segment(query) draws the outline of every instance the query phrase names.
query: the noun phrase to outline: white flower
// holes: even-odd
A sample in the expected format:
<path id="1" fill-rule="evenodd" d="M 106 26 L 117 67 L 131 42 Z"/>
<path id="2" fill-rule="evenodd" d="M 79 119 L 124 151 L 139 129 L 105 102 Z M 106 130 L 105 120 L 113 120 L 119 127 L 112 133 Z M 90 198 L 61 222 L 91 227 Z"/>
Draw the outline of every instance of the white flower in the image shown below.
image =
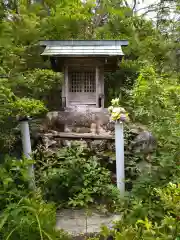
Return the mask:
<path id="1" fill-rule="evenodd" d="M 113 109 L 113 106 L 111 106 L 108 108 L 108 112 L 111 113 L 112 113 Z"/>
<path id="2" fill-rule="evenodd" d="M 112 113 L 120 114 L 121 112 L 121 108 L 119 107 L 114 107 L 112 111 Z"/>

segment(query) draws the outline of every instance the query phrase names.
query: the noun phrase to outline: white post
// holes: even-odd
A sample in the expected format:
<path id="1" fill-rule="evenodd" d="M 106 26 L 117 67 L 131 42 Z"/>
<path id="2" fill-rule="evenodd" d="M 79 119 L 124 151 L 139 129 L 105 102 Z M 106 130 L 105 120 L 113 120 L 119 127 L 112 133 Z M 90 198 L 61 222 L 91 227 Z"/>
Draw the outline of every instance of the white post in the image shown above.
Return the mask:
<path id="1" fill-rule="evenodd" d="M 27 159 L 31 159 L 31 155 L 30 157 L 31 151 L 31 142 L 30 137 L 29 126 L 28 119 L 24 119 L 20 121 L 20 125 L 22 140 L 23 152 L 25 156 Z M 30 178 L 30 188 L 35 188 L 35 184 L 34 171 L 33 165 L 30 165 L 28 169 L 28 174 Z"/>
<path id="2" fill-rule="evenodd" d="M 125 177 L 124 160 L 124 138 L 123 127 L 123 123 L 118 121 L 115 124 L 115 140 L 116 158 L 116 171 L 117 187 L 123 195 L 125 191 L 125 181 L 124 183 Z"/>

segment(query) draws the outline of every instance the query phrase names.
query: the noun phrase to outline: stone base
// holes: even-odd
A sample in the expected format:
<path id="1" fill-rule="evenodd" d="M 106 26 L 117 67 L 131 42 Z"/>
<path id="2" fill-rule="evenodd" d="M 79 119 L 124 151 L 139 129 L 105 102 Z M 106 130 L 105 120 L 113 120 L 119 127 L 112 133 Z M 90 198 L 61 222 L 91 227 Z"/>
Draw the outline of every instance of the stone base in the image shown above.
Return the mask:
<path id="1" fill-rule="evenodd" d="M 56 228 L 58 229 L 62 229 L 68 233 L 74 236 L 87 235 L 95 233 L 99 233 L 102 225 L 106 225 L 106 226 L 111 228 L 113 226 L 113 222 L 117 221 L 121 219 L 121 215 L 109 214 L 103 214 L 96 211 L 89 211 L 89 213 L 86 213 L 85 210 L 80 209 L 82 210 L 63 209 L 65 210 L 60 210 L 57 214 L 57 221 Z"/>

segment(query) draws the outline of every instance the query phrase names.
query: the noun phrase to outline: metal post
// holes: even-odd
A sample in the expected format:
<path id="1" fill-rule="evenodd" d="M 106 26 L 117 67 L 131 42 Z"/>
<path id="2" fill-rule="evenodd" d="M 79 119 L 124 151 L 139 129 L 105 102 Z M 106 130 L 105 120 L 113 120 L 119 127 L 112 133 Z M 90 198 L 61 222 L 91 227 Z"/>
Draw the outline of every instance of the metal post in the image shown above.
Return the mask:
<path id="1" fill-rule="evenodd" d="M 31 144 L 29 128 L 29 124 L 28 119 L 24 119 L 20 120 L 20 125 L 22 140 L 23 152 L 25 156 L 27 159 L 31 159 Z M 30 188 L 34 189 L 35 188 L 35 184 L 34 169 L 33 165 L 30 165 L 28 169 L 28 174 L 30 178 Z"/>
<path id="2" fill-rule="evenodd" d="M 117 187 L 123 195 L 125 191 L 125 181 L 124 183 L 125 178 L 124 161 L 124 138 L 123 127 L 123 123 L 118 121 L 115 124 L 115 140 L 116 158 L 116 171 Z"/>

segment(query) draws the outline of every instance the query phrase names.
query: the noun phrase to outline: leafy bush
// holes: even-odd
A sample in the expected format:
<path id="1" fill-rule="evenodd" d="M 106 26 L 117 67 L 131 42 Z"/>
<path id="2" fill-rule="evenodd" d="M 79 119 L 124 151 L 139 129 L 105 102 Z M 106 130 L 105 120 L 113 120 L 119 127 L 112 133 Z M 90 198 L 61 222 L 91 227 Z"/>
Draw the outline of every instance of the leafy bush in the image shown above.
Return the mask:
<path id="1" fill-rule="evenodd" d="M 134 110 L 135 119 L 137 119 L 143 123 L 148 125 L 150 129 L 154 132 L 158 139 L 160 149 L 164 152 L 170 152 L 175 150 L 179 150 L 180 143 L 179 139 L 180 133 L 180 123 L 179 125 L 180 117 L 179 113 L 180 111 L 180 94 L 179 79 L 176 75 L 174 76 L 172 75 L 158 74 L 154 67 L 148 65 L 142 69 L 132 91 L 132 100 L 131 104 Z"/>
<path id="2" fill-rule="evenodd" d="M 77 145 L 75 145 L 70 148 L 65 148 L 50 156 L 44 154 L 43 157 L 36 154 L 36 162 L 40 164 L 37 170 L 36 174 L 39 174 L 41 170 L 41 177 L 39 178 L 40 184 L 47 200 L 56 202 L 59 204 L 68 203 L 69 206 L 78 207 L 84 207 L 90 204 L 94 204 L 98 202 L 106 204 L 113 203 L 114 199 L 117 198 L 117 191 L 115 194 L 115 191 L 112 184 L 111 185 L 110 171 L 105 168 L 101 166 L 97 158 L 93 156 L 89 156 L 88 152 L 84 151 L 84 149 Z"/>
<path id="3" fill-rule="evenodd" d="M 136 222 L 137 218 L 143 219 L 148 218 L 152 221 L 156 221 L 159 224 L 162 220 L 165 215 L 168 215 L 172 217 L 178 217 L 179 212 L 178 211 L 178 203 L 176 199 L 176 195 L 179 194 L 178 189 L 176 190 L 176 194 L 173 188 L 174 186 L 178 188 L 176 184 L 172 184 L 167 187 L 161 188 L 156 189 L 151 187 L 150 185 L 148 189 L 148 184 L 146 187 L 149 191 L 149 195 L 145 195 L 146 197 L 137 196 L 132 196 L 131 201 L 129 206 L 130 208 L 125 212 L 130 212 L 127 214 L 125 214 L 125 221 L 132 223 Z M 164 198 L 167 194 L 168 192 L 169 196 L 169 199 L 173 198 L 174 195 L 174 201 L 173 199 L 170 205 L 166 198 L 165 200 Z M 146 191 L 145 187 L 144 186 L 144 191 Z M 179 197 L 177 195 L 177 200 L 180 196 L 180 194 Z M 164 191 L 168 191 L 167 193 Z"/>
<path id="4" fill-rule="evenodd" d="M 0 217 L 0 235 L 3 240 L 7 239 L 18 240 L 28 240 L 32 239 L 37 240 L 43 239 L 46 240 L 65 239 L 69 238 L 64 234 L 55 230 L 56 218 L 56 214 L 54 206 L 46 203 L 41 199 L 41 195 L 38 196 L 38 193 L 36 192 L 35 196 L 23 198 L 18 202 L 9 204 L 3 212 Z"/>
<path id="5" fill-rule="evenodd" d="M 57 109 L 61 105 L 60 98 L 55 97 L 59 94 L 60 90 L 61 92 L 61 87 L 63 79 L 63 75 L 61 73 L 52 71 L 54 70 L 46 69 L 37 69 L 29 71 L 23 73 L 25 74 L 19 74 L 21 75 L 17 76 L 16 82 L 12 87 L 12 83 L 11 86 L 16 95 L 20 97 L 24 97 L 37 99 L 42 101 L 49 110 L 55 109 L 56 111 Z M 42 63 L 41 66 L 42 68 Z"/>
<path id="6" fill-rule="evenodd" d="M 68 236 L 61 232 L 55 230 L 56 212 L 55 205 L 46 203 L 42 198 L 42 195 L 39 189 L 32 193 L 28 187 L 28 181 L 29 179 L 27 174 L 28 172 L 27 170 L 30 163 L 29 161 L 12 159 L 8 157 L 3 164 L 0 165 L 0 238 L 3 240 L 28 240 L 32 239 L 39 240 L 49 240 L 68 239 Z"/>
<path id="7" fill-rule="evenodd" d="M 180 236 L 180 220 L 179 216 L 180 210 L 180 188 L 175 184 L 169 183 L 166 187 L 162 188 L 154 188 L 154 198 L 157 198 L 156 202 L 159 206 L 159 210 L 161 210 L 161 220 L 157 224 L 156 219 L 152 219 L 145 216 L 140 218 L 139 217 L 138 211 L 144 212 L 148 211 L 149 213 L 151 210 L 151 202 L 149 202 L 149 210 L 144 208 L 142 203 L 141 205 L 140 202 L 138 206 L 137 202 L 128 214 L 127 212 L 125 219 L 124 216 L 121 221 L 116 223 L 113 229 L 108 229 L 105 225 L 102 229 L 101 234 L 106 238 L 111 236 L 110 240 L 111 239 L 120 240 L 120 239 L 125 240 L 123 239 L 130 240 L 138 239 L 151 240 L 155 239 L 162 240 L 178 240 Z M 134 223 L 132 223 L 132 218 L 134 218 Z"/>
<path id="8" fill-rule="evenodd" d="M 28 172 L 27 168 L 31 162 L 29 161 L 13 159 L 7 156 L 6 156 L 4 161 L 0 166 L 0 211 L 6 208 L 9 204 L 20 201 L 24 197 L 29 194 L 28 185 L 28 180 L 29 180 L 28 176 Z"/>
<path id="9" fill-rule="evenodd" d="M 154 224 L 153 226 L 152 222 L 147 219 L 143 220 L 138 220 L 136 224 L 134 225 L 126 224 L 122 222 L 121 222 L 117 224 L 118 230 L 110 230 L 104 227 L 102 231 L 102 235 L 106 237 L 112 237 L 109 239 L 120 240 L 125 240 L 123 239 L 130 240 L 137 240 L 141 239 L 146 240 L 155 240 L 153 239 L 162 240 L 178 240 L 180 236 L 179 233 L 180 229 L 180 225 L 178 221 L 174 218 L 166 216 L 161 222 L 160 224 Z"/>
<path id="10" fill-rule="evenodd" d="M 31 116 L 38 115 L 45 112 L 47 110 L 43 102 L 40 101 L 33 98 L 29 98 L 25 97 L 20 98 L 14 94 L 14 93 L 10 87 L 9 88 L 9 83 L 7 79 L 1 79 L 0 77 L 0 121 L 1 125 L 0 130 L 0 147 L 1 151 L 8 153 L 8 152 L 15 142 L 16 138 L 15 133 L 15 128 L 18 124 L 16 118 L 17 117 Z"/>
<path id="11" fill-rule="evenodd" d="M 162 186 L 166 185 L 169 181 L 177 182 L 180 177 L 180 171 L 179 167 L 178 162 L 173 153 L 169 154 L 165 154 L 165 152 L 163 155 L 156 157 L 155 156 L 151 165 L 151 169 L 150 173 L 146 172 L 145 172 L 139 177 L 134 185 L 134 194 L 136 194 L 136 190 L 138 190 L 138 188 L 142 188 L 145 187 L 140 184 L 144 182 L 146 182 L 149 186 L 153 187 Z M 142 198 L 142 196 L 139 191 L 139 193 L 136 195 L 140 194 Z M 145 193 L 142 194 L 145 196 Z"/>
<path id="12" fill-rule="evenodd" d="M 120 66 L 120 69 L 113 73 L 106 73 L 105 76 L 105 94 L 106 98 L 105 99 L 105 103 L 106 107 L 108 107 L 111 101 L 111 99 L 116 98 L 120 98 L 120 104 L 124 107 L 128 109 L 128 111 L 131 110 L 128 101 L 130 97 L 131 90 L 136 79 L 138 75 L 140 64 L 138 61 L 133 61 L 129 59 L 125 60 L 126 59 L 122 59 Z"/>

